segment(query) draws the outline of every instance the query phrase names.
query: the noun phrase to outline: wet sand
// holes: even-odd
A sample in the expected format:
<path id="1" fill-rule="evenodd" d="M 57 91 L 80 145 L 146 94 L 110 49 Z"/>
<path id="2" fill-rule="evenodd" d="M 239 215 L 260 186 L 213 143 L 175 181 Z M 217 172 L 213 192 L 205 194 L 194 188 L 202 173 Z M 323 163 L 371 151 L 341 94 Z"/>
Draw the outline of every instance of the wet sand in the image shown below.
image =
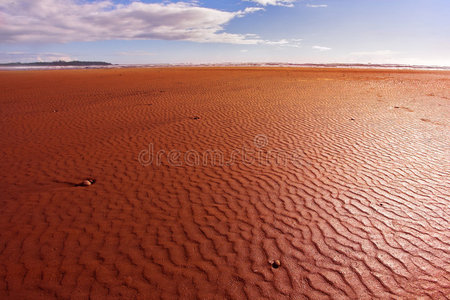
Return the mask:
<path id="1" fill-rule="evenodd" d="M 450 295 L 450 71 L 387 71 L 377 70 L 250 68 L 169 68 L 160 69 L 65 70 L 59 71 L 0 71 L 0 298 L 19 299 L 119 299 L 214 299 L 232 298 L 236 299 L 417 298 L 444 299 Z M 79 185 L 88 177 L 96 180 L 89 186 Z"/>

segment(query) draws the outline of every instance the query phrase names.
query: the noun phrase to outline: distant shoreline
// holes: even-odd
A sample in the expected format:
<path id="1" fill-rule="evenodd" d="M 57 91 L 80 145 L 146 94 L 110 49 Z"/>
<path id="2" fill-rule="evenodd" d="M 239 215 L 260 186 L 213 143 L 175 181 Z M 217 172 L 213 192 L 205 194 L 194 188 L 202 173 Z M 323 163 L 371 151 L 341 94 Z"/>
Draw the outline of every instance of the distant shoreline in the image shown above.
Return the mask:
<path id="1" fill-rule="evenodd" d="M 44 62 L 26 63 L 7 63 L 0 64 L 0 70 L 49 70 L 72 69 L 101 69 L 140 68 L 177 68 L 190 67 L 194 68 L 203 67 L 240 67 L 273 68 L 314 68 L 351 69 L 375 69 L 408 70 L 450 70 L 450 66 L 437 66 L 415 65 L 391 64 L 351 64 L 341 63 L 319 64 L 305 63 L 307 64 L 283 63 L 223 63 L 201 64 L 113 64 L 105 62 L 86 62 L 77 61 L 73 62 L 54 62 L 48 63 Z"/>
<path id="2" fill-rule="evenodd" d="M 4 63 L 0 63 L 0 67 L 38 67 L 45 66 L 43 67 L 50 66 L 60 67 L 65 66 L 81 66 L 79 67 L 88 66 L 105 66 L 112 65 L 111 63 L 99 61 L 55 61 L 51 62 L 34 62 L 26 63 L 18 62 Z"/>

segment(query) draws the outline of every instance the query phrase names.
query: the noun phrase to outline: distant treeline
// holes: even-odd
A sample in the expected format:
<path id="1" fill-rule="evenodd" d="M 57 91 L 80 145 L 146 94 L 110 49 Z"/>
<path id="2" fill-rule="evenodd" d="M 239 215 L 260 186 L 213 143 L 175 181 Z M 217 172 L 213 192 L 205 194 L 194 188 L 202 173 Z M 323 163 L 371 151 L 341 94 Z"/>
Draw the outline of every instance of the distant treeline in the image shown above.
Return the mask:
<path id="1" fill-rule="evenodd" d="M 102 66 L 107 65 L 111 65 L 111 63 L 96 61 L 55 61 L 51 62 L 39 62 L 23 63 L 19 62 L 9 63 L 1 63 L 0 66 L 95 66 L 100 65 Z"/>

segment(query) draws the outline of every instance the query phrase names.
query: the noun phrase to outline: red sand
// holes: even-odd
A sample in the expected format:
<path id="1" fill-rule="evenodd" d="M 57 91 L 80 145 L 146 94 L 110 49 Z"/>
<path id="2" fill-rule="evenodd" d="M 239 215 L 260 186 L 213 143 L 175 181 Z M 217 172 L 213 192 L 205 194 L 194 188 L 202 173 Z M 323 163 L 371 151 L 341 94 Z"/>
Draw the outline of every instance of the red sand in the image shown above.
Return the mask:
<path id="1" fill-rule="evenodd" d="M 442 71 L 397 71 L 317 69 L 175 68 L 171 69 L 133 69 L 0 72 L 0 171 L 0 298 L 23 299 L 102 299 L 106 297 L 130 299 L 217 298 L 288 299 L 426 297 L 441 299 L 450 296 L 450 161 L 450 73 Z M 184 160 L 184 155 L 204 155 L 209 149 L 222 153 L 229 164 Z M 148 159 L 149 144 L 162 155 L 143 166 L 137 157 Z M 74 186 L 90 176 L 97 181 L 87 187 Z M 278 259 L 282 265 L 275 269 L 268 262 Z M 246 150 L 247 158 L 236 155 Z"/>

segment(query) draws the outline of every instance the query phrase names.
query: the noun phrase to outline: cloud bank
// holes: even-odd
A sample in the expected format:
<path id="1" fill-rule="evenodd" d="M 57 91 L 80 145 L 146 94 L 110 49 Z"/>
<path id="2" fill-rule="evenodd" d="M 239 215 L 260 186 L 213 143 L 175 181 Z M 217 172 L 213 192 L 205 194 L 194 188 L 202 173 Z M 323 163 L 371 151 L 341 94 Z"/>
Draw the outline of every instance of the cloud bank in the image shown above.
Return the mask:
<path id="1" fill-rule="evenodd" d="M 64 53 L 46 52 L 36 53 L 20 51 L 13 51 L 7 52 L 0 53 L 0 62 L 33 62 L 40 61 L 38 62 L 47 61 L 56 61 L 60 60 L 65 61 L 76 60 L 77 58 Z"/>
<path id="2" fill-rule="evenodd" d="M 296 0 L 245 0 L 248 1 L 254 2 L 256 3 L 265 6 L 271 5 L 274 6 L 281 6 L 292 7 L 294 6 L 294 2 L 298 1 Z"/>
<path id="3" fill-rule="evenodd" d="M 181 40 L 197 42 L 225 43 L 238 44 L 265 44 L 269 42 L 261 39 L 257 35 L 229 33 L 224 31 L 224 26 L 232 20 L 265 9 L 260 7 L 249 7 L 244 10 L 229 12 L 211 8 L 201 7 L 194 3 L 181 2 L 173 3 L 145 3 L 137 1 L 126 4 L 116 4 L 108 0 L 90 2 L 71 0 L 20 0 L 14 1 L 0 0 L 0 41 L 12 43 L 31 42 L 53 42 L 60 43 L 76 41 L 150 39 L 173 40 Z M 290 0 L 267 1 L 265 2 L 294 2 Z"/>

